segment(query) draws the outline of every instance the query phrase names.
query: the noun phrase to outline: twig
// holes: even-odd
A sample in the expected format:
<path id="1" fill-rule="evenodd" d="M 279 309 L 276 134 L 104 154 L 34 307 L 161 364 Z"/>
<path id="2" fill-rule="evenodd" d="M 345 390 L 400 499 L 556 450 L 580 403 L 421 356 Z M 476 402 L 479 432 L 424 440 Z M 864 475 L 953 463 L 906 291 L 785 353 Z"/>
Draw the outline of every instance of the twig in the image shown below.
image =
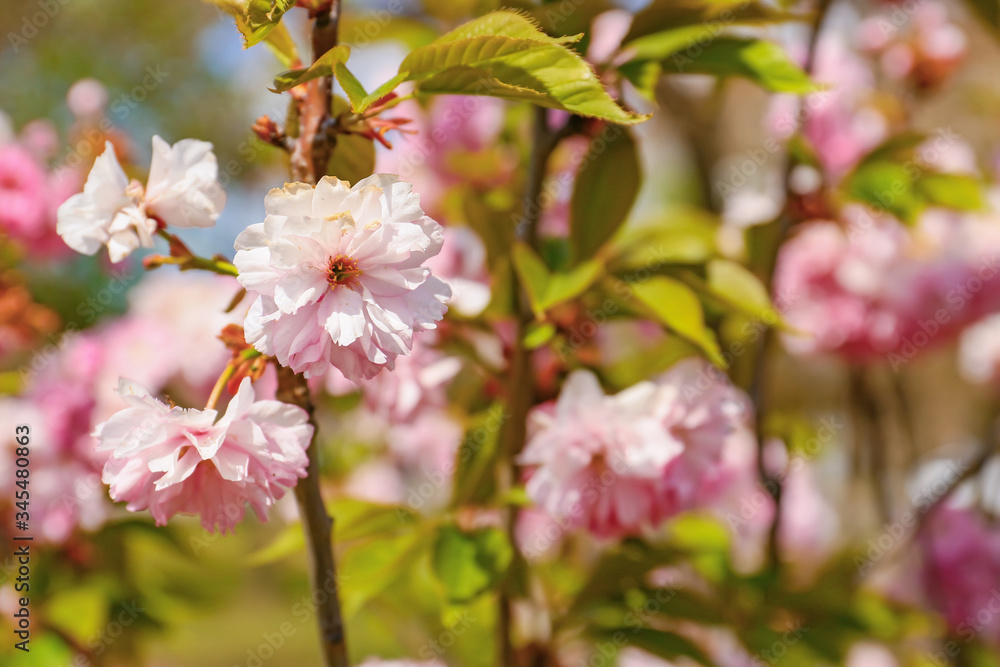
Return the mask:
<path id="1" fill-rule="evenodd" d="M 309 420 L 314 428 L 314 433 L 307 450 L 308 462 L 307 476 L 296 485 L 295 493 L 306 537 L 307 548 L 310 555 L 311 579 L 325 667 L 349 667 L 344 628 L 339 599 L 339 584 L 332 548 L 333 521 L 326 510 L 321 493 L 319 460 L 316 442 L 316 424 L 313 416 L 314 410 L 307 382 L 303 376 L 286 367 L 279 367 L 277 400 L 303 408 L 309 415 Z"/>

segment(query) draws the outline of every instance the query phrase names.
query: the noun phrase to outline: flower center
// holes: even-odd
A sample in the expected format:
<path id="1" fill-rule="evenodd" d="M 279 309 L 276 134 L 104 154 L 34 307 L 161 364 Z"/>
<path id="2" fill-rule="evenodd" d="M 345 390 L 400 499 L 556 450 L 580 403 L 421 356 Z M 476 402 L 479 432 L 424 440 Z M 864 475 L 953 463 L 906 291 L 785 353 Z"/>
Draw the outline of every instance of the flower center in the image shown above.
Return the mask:
<path id="1" fill-rule="evenodd" d="M 357 279 L 362 273 L 358 266 L 357 261 L 350 257 L 341 255 L 341 256 L 329 258 L 327 268 L 327 279 L 328 283 L 332 289 L 342 285 L 352 287 L 357 284 Z"/>

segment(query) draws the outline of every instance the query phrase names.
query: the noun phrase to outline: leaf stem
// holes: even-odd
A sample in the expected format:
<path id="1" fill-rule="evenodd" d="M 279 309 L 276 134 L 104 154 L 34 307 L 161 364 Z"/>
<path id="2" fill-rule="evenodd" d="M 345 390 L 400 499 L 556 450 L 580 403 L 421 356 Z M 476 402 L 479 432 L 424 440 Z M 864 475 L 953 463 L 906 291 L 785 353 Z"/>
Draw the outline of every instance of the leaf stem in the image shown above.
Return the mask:
<path id="1" fill-rule="evenodd" d="M 205 407 L 206 410 L 215 408 L 223 390 L 234 374 L 236 365 L 233 361 L 230 361 L 220 375 L 212 390 Z"/>

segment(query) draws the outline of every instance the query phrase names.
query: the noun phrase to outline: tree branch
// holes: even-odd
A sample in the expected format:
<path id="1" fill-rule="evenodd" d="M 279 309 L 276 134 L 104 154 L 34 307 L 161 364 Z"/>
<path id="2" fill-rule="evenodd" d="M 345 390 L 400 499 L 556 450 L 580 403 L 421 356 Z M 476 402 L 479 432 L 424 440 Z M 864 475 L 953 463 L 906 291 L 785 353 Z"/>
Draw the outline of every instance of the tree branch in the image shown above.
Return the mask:
<path id="1" fill-rule="evenodd" d="M 326 510 L 321 493 L 319 459 L 316 444 L 316 424 L 313 416 L 314 410 L 307 382 L 303 376 L 286 367 L 279 367 L 277 400 L 306 409 L 315 432 L 307 450 L 308 462 L 307 477 L 296 484 L 295 491 L 310 558 L 313 599 L 316 608 L 325 667 L 348 667 L 346 641 L 339 599 L 339 584 L 332 548 L 333 521 Z"/>

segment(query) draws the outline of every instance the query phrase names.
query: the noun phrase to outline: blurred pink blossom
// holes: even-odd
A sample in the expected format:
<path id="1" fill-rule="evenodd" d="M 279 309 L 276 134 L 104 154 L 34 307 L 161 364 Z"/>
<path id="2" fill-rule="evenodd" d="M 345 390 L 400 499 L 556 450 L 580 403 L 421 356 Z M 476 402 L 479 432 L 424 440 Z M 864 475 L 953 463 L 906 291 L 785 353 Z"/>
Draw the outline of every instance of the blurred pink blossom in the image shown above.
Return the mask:
<path id="1" fill-rule="evenodd" d="M 921 537 L 924 588 L 930 601 L 944 616 L 951 630 L 964 639 L 977 635 L 996 645 L 1000 645 L 1000 616 L 995 611 L 1000 608 L 1000 525 L 990 523 L 973 510 L 944 507 L 936 510 L 931 516 Z"/>
<path id="2" fill-rule="evenodd" d="M 887 137 L 888 121 L 872 102 L 875 80 L 867 64 L 847 46 L 839 35 L 831 32 L 821 36 L 817 49 L 813 75 L 815 81 L 830 88 L 809 95 L 800 100 L 787 96 L 778 96 L 772 104 L 768 119 L 773 132 L 780 138 L 790 137 L 796 130 L 801 129 L 813 148 L 818 159 L 831 179 L 838 180 L 865 154 Z"/>
<path id="3" fill-rule="evenodd" d="M 885 357 L 896 367 L 921 351 L 952 339 L 963 326 L 1000 307 L 1000 291 L 989 286 L 998 271 L 995 252 L 1000 246 L 997 226 L 988 219 L 931 210 L 919 219 L 916 229 L 908 230 L 894 219 L 865 217 L 848 232 L 836 223 L 821 221 L 806 222 L 782 248 L 775 277 L 775 299 L 790 327 L 798 332 L 783 336 L 787 348 L 797 355 L 831 351 L 851 361 L 863 362 Z"/>
<path id="4" fill-rule="evenodd" d="M 441 252 L 428 260 L 427 265 L 435 275 L 449 285 L 452 291 L 452 296 L 448 303 L 449 307 L 466 317 L 476 317 L 488 306 L 491 297 L 490 280 L 486 265 L 486 248 L 479 236 L 468 227 L 444 227 L 444 240 Z"/>
<path id="5" fill-rule="evenodd" d="M 535 467 L 527 483 L 528 494 L 551 515 L 569 526 L 585 526 L 601 538 L 639 533 L 644 527 L 654 527 L 675 513 L 715 501 L 731 479 L 723 462 L 732 443 L 750 438 L 744 397 L 699 361 L 686 359 L 652 382 L 642 382 L 614 396 L 606 396 L 592 373 L 578 370 L 569 376 L 555 405 L 542 406 L 532 413 L 530 438 L 519 463 Z"/>

